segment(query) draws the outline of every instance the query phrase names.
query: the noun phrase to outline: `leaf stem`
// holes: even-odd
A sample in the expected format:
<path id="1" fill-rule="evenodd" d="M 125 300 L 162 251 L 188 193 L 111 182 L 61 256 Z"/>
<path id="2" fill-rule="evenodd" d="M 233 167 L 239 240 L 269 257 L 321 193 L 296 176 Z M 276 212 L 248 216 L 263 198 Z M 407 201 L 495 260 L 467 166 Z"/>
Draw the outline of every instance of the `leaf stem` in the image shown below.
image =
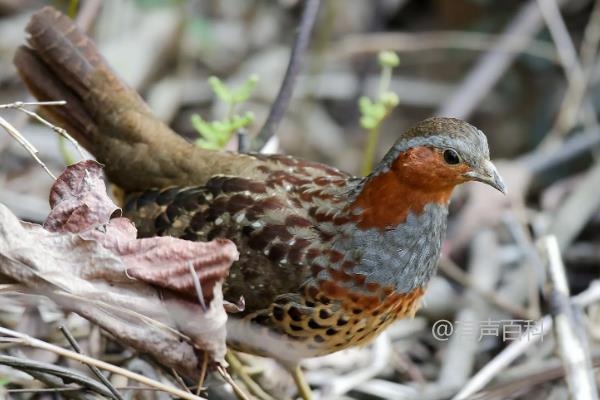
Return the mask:
<path id="1" fill-rule="evenodd" d="M 371 172 L 376 149 L 378 141 L 379 133 L 379 123 L 376 126 L 369 130 L 367 140 L 367 146 L 365 150 L 361 171 L 361 174 L 365 176 Z"/>

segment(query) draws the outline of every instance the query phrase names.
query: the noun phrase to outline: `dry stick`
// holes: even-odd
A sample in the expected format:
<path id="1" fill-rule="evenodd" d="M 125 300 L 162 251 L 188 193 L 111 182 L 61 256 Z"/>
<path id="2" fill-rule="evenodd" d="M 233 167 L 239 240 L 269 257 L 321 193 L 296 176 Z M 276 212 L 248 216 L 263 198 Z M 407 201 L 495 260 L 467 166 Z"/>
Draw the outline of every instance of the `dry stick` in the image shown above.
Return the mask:
<path id="1" fill-rule="evenodd" d="M 204 301 L 204 295 L 202 292 L 202 286 L 200 283 L 200 279 L 194 268 L 191 261 L 188 264 L 188 265 L 192 279 L 194 283 L 194 288 L 196 291 L 196 295 L 200 304 L 205 312 L 207 309 L 206 304 Z M 198 377 L 198 386 L 196 389 L 196 394 L 199 394 L 204 384 L 204 379 L 206 376 L 206 371 L 208 367 L 208 354 L 204 351 L 204 358 L 202 364 L 202 368 Z M 222 375 L 224 374 L 219 370 L 222 369 L 227 373 L 227 377 L 223 376 L 225 379 L 231 386 L 236 394 L 243 400 L 249 397 L 243 392 L 241 388 L 237 386 L 235 382 L 229 375 L 225 369 L 218 365 L 217 368 Z"/>
<path id="2" fill-rule="evenodd" d="M 471 375 L 480 341 L 478 340 L 479 330 L 472 326 L 470 330 L 468 324 L 476 324 L 489 316 L 489 304 L 477 301 L 478 293 L 472 290 L 467 292 L 465 306 L 458 313 L 456 320 L 465 324 L 463 331 L 458 325 L 455 332 L 449 339 L 440 370 L 438 381 L 439 387 L 459 388 L 468 380 Z M 496 287 L 502 269 L 497 254 L 499 245 L 495 233 L 488 228 L 479 232 L 475 237 L 471 246 L 471 261 L 469 267 L 469 275 L 473 280 L 477 278 L 477 286 L 487 291 L 492 291 Z"/>
<path id="3" fill-rule="evenodd" d="M 261 149 L 273 135 L 282 119 L 285 111 L 287 109 L 293 90 L 294 86 L 310 37 L 316 18 L 320 3 L 320 0 L 305 0 L 305 5 L 296 37 L 292 48 L 290 57 L 283 81 L 277 96 L 271 108 L 268 116 L 261 130 L 255 139 L 254 148 Z"/>
<path id="4" fill-rule="evenodd" d="M 537 148 L 531 152 L 517 158 L 516 161 L 522 163 L 536 176 L 544 175 L 547 171 L 572 162 L 574 160 L 581 158 L 590 152 L 600 147 L 600 130 L 596 128 L 589 128 L 565 140 L 561 145 L 560 149 L 549 154 L 541 149 Z"/>
<path id="5" fill-rule="evenodd" d="M 565 376 L 565 371 L 563 365 L 548 365 L 546 364 L 541 367 L 541 370 L 531 373 L 526 372 L 519 374 L 515 374 L 514 380 L 503 382 L 482 392 L 480 396 L 475 396 L 472 400 L 482 400 L 491 398 L 498 399 L 512 398 L 515 393 L 523 393 L 523 389 L 528 388 L 534 388 L 547 382 L 561 378 Z M 600 355 L 592 355 L 592 364 L 594 368 L 600 367 Z"/>
<path id="6" fill-rule="evenodd" d="M 120 400 L 125 400 L 112 384 L 102 373 L 96 366 L 88 365 L 89 368 L 108 389 L 112 394 L 114 398 Z M 73 349 L 79 354 L 83 354 L 79 345 L 66 326 L 62 325 L 59 328 Z"/>
<path id="7" fill-rule="evenodd" d="M 230 349 L 226 354 L 226 360 L 229 364 L 231 369 L 242 381 L 246 386 L 250 392 L 252 394 L 256 397 L 261 400 L 273 400 L 272 396 L 271 396 L 262 389 L 258 383 L 254 381 L 246 371 L 244 366 L 234 353 Z"/>
<path id="8" fill-rule="evenodd" d="M 199 277 L 194 267 L 192 262 L 190 261 L 188 265 L 193 282 L 196 293 L 199 303 L 204 311 L 207 312 L 207 306 L 205 302 L 201 284 Z M 200 373 L 198 379 L 196 391 L 196 395 L 199 395 L 203 387 L 206 375 L 208 364 L 208 353 L 204 351 L 202 364 Z"/>
<path id="9" fill-rule="evenodd" d="M 88 32 L 94 23 L 98 14 L 100 6 L 101 6 L 102 0 L 88 0 L 84 1 L 79 10 L 75 19 L 76 23 L 83 32 Z"/>
<path id="10" fill-rule="evenodd" d="M 543 149 L 558 145 L 560 137 L 571 130 L 576 123 L 580 108 L 585 99 L 585 96 L 589 82 L 591 69 L 589 63 L 593 61 L 593 56 L 596 52 L 600 38 L 589 26 L 598 23 L 599 15 L 592 13 L 585 32 L 587 38 L 585 42 L 586 58 L 587 66 L 583 67 L 578 58 L 575 46 L 568 32 L 558 6 L 554 0 L 538 0 L 538 4 L 556 47 L 569 85 L 565 94 L 557 117 L 551 130 L 542 143 Z M 586 106 L 593 110 L 593 106 L 588 100 Z M 592 111 L 592 115 L 596 114 Z"/>
<path id="11" fill-rule="evenodd" d="M 429 32 L 396 32 L 353 34 L 348 35 L 336 43 L 331 51 L 330 56 L 336 58 L 347 57 L 367 53 L 375 53 L 385 50 L 400 52 L 409 52 L 453 49 L 479 51 L 486 51 L 495 46 L 495 51 L 507 53 L 523 54 L 542 59 L 554 63 L 558 63 L 555 47 L 546 41 L 531 39 L 528 47 L 523 47 L 523 36 L 516 34 L 509 34 L 503 41 L 499 41 L 500 35 L 491 33 L 460 31 L 431 31 Z"/>
<path id="12" fill-rule="evenodd" d="M 0 126 L 14 139 L 29 152 L 34 159 L 46 172 L 53 180 L 56 180 L 56 177 L 41 160 L 38 156 L 38 151 L 18 130 L 2 117 L 0 115 Z"/>
<path id="13" fill-rule="evenodd" d="M 187 400 L 207 400 L 203 398 L 190 393 L 148 378 L 144 376 L 91 357 L 77 353 L 43 341 L 22 333 L 2 327 L 0 327 L 0 334 L 8 337 L 12 342 L 52 352 L 58 355 L 78 361 L 88 365 L 92 365 L 104 370 L 117 374 L 146 385 Z"/>
<path id="14" fill-rule="evenodd" d="M 217 370 L 219 373 L 225 380 L 233 389 L 237 397 L 241 400 L 250 400 L 250 399 L 241 389 L 229 374 L 225 368 L 219 365 L 218 367 L 217 365 Z"/>
<path id="15" fill-rule="evenodd" d="M 354 389 L 359 387 L 374 378 L 378 375 L 389 369 L 389 361 L 393 351 L 391 340 L 384 331 L 374 342 L 371 362 L 363 368 L 354 371 L 344 376 L 333 378 L 330 383 L 324 386 L 321 394 L 323 398 L 338 398 Z"/>
<path id="16" fill-rule="evenodd" d="M 203 355 L 203 360 L 197 384 L 196 392 L 194 393 L 199 396 L 204 386 L 204 384 L 207 372 L 209 359 L 208 357 L 208 353 L 205 351 Z"/>
<path id="17" fill-rule="evenodd" d="M 6 393 L 45 393 L 64 392 L 68 392 L 85 390 L 87 388 L 83 386 L 75 386 L 77 387 L 54 388 L 28 388 L 10 389 L 6 389 Z M 160 391 L 159 389 L 134 386 L 119 386 L 115 388 L 122 391 L 151 391 L 155 392 Z"/>
<path id="18" fill-rule="evenodd" d="M 539 301 L 538 290 L 542 287 L 545 280 L 545 268 L 534 246 L 530 233 L 526 230 L 524 225 L 525 217 L 518 219 L 515 211 L 511 210 L 504 213 L 502 220 L 520 250 L 525 257 L 526 262 L 529 264 L 528 274 L 529 286 L 529 313 L 538 319 L 541 314 Z M 523 216 L 526 211 L 522 206 L 519 213 Z"/>
<path id="19" fill-rule="evenodd" d="M 569 81 L 583 78 L 583 73 L 581 65 L 579 61 L 575 47 L 572 41 L 560 12 L 559 6 L 555 0 L 537 0 L 537 3 L 546 24 L 550 32 L 552 38 L 556 46 L 557 51 L 567 77 Z"/>
<path id="20" fill-rule="evenodd" d="M 533 37 L 542 27 L 542 18 L 535 0 L 531 0 L 521 8 L 521 9 L 505 30 L 495 46 L 482 56 L 463 81 L 457 91 L 449 98 L 445 102 L 435 114 L 439 116 L 452 116 L 466 120 L 512 63 L 518 53 L 510 53 L 502 52 L 502 49 L 508 47 L 507 43 L 513 42 L 512 48 L 522 51 Z M 566 0 L 559 0 L 560 5 Z M 518 36 L 520 41 L 515 41 Z"/>
<path id="21" fill-rule="evenodd" d="M 583 38 L 580 49 L 580 56 L 583 72 L 585 74 L 590 74 L 594 64 L 596 56 L 598 52 L 598 46 L 600 42 L 600 1 L 595 1 L 593 9 L 585 29 Z"/>
<path id="22" fill-rule="evenodd" d="M 26 108 L 28 106 L 63 106 L 67 104 L 65 100 L 60 100 L 56 101 L 25 102 L 19 101 L 7 104 L 0 105 L 0 109 L 9 108 L 16 109 L 35 119 L 39 122 L 48 127 L 69 141 L 78 151 L 82 159 L 86 158 L 82 148 L 79 144 L 66 130 L 51 123 L 35 112 L 31 111 Z"/>
<path id="23" fill-rule="evenodd" d="M 565 250 L 573 241 L 581 231 L 600 206 L 600 196 L 598 196 L 598 185 L 600 181 L 600 162 L 597 162 L 585 175 L 583 179 L 579 182 L 577 186 L 568 196 L 556 213 L 550 226 L 548 232 L 556 236 L 561 250 Z"/>
<path id="24" fill-rule="evenodd" d="M 566 372 L 566 379 L 573 400 L 598 400 L 597 389 L 592 370 L 592 366 L 589 354 L 589 346 L 581 319 L 577 318 L 576 311 L 570 301 L 570 294 L 565 269 L 556 237 L 550 235 L 540 239 L 540 247 L 547 257 L 548 277 L 549 289 L 547 293 L 547 299 L 551 306 L 551 313 L 554 319 L 555 332 L 559 347 L 560 353 Z"/>
<path id="25" fill-rule="evenodd" d="M 486 386 L 498 373 L 506 368 L 519 357 L 529 348 L 539 341 L 551 330 L 553 323 L 551 316 L 547 315 L 536 321 L 535 326 L 539 328 L 539 332 L 535 332 L 536 327 L 524 332 L 519 339 L 512 342 L 474 375 L 451 400 L 463 400 L 468 398 Z M 580 307 L 583 307 L 600 301 L 600 281 L 595 281 L 583 292 L 571 298 L 572 303 Z"/>
<path id="26" fill-rule="evenodd" d="M 187 392 L 191 393 L 191 391 L 185 383 L 182 378 L 177 372 L 174 368 L 170 368 L 170 371 L 174 378 L 177 384 L 179 384 L 182 389 L 187 391 Z"/>
<path id="27" fill-rule="evenodd" d="M 38 114 L 22 107 L 16 107 L 21 111 L 30 116 L 34 118 L 54 131 L 63 137 L 71 143 L 76 149 L 80 155 L 82 159 L 85 159 L 86 157 L 81 147 L 77 141 L 63 128 L 54 125 L 50 123 L 50 122 L 43 118 Z"/>
<path id="28" fill-rule="evenodd" d="M 199 303 L 204 311 L 206 312 L 207 310 L 207 306 L 204 299 L 202 288 L 199 277 L 191 261 L 188 262 L 188 267 L 190 272 L 196 293 Z"/>
<path id="29" fill-rule="evenodd" d="M 83 389 L 93 391 L 103 396 L 111 397 L 111 394 L 104 385 L 76 371 L 60 366 L 33 360 L 5 355 L 0 355 L 0 364 L 25 372 L 49 386 L 57 386 L 52 389 L 61 389 L 65 388 L 65 382 L 75 383 L 81 386 L 79 390 Z"/>
<path id="30" fill-rule="evenodd" d="M 477 284 L 457 265 L 451 260 L 447 258 L 441 258 L 439 264 L 439 268 L 446 276 L 460 284 L 466 288 L 472 290 L 499 309 L 504 311 L 514 316 L 525 319 L 529 318 L 529 313 L 522 307 L 515 305 L 500 297 L 493 291 L 482 288 Z"/>

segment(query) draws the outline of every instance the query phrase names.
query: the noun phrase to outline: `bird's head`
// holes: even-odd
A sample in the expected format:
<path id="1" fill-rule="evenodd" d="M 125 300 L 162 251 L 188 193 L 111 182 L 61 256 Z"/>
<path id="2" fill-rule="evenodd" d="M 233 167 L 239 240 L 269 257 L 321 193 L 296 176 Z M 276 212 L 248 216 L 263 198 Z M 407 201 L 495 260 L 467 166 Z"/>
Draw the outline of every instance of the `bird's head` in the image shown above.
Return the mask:
<path id="1" fill-rule="evenodd" d="M 415 188 L 434 191 L 450 189 L 459 184 L 469 181 L 478 181 L 489 185 L 503 193 L 506 193 L 506 187 L 495 166 L 490 160 L 488 145 L 485 135 L 478 129 L 463 121 L 452 118 L 431 118 L 420 122 L 402 135 L 379 164 L 372 174 L 392 173 Z"/>
<path id="2" fill-rule="evenodd" d="M 364 179 L 360 192 L 349 205 L 349 210 L 358 215 L 361 227 L 376 227 L 383 228 L 403 222 L 410 213 L 419 215 L 428 204 L 435 203 L 445 206 L 448 202 L 455 186 L 470 181 L 477 181 L 485 183 L 506 194 L 506 187 L 496 168 L 490 160 L 488 145 L 485 135 L 478 129 L 463 121 L 451 118 L 431 118 L 420 122 L 402 135 L 370 175 Z"/>

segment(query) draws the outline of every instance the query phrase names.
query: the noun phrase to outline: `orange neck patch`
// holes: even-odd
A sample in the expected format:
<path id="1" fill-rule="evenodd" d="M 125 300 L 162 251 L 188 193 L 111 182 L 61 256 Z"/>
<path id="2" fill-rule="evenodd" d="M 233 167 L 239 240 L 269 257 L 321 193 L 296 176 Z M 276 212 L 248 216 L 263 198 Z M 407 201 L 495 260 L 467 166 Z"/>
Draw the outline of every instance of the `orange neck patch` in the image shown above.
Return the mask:
<path id="1" fill-rule="evenodd" d="M 467 180 L 461 175 L 469 169 L 466 165 L 449 166 L 445 163 L 440 152 L 428 147 L 414 147 L 400 154 L 393 163 L 389 171 L 371 177 L 355 200 L 347 209 L 351 212 L 360 209 L 360 214 L 356 215 L 358 226 L 363 229 L 374 228 L 384 229 L 405 222 L 409 213 L 419 214 L 423 212 L 426 205 L 432 203 L 447 205 L 456 185 Z"/>

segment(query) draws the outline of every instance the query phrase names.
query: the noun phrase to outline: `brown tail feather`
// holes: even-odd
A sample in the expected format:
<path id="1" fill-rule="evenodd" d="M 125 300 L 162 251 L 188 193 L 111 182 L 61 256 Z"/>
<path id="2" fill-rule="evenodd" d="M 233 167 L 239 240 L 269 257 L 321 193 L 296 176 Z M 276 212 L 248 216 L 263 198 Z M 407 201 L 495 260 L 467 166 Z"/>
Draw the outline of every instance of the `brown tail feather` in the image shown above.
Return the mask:
<path id="1" fill-rule="evenodd" d="M 64 85 L 33 51 L 27 47 L 21 46 L 17 51 L 14 58 L 14 62 L 22 78 L 34 96 L 41 101 L 61 99 L 67 102 L 66 107 L 47 107 L 42 110 L 44 115 L 56 124 L 64 128 L 84 146 L 89 149 L 91 145 L 90 139 L 95 134 L 89 131 L 96 129 L 95 123 L 85 109 L 80 98 Z"/>
<path id="2" fill-rule="evenodd" d="M 35 13 L 27 27 L 29 48 L 20 48 L 15 57 L 15 64 L 24 81 L 36 97 L 41 100 L 67 100 L 67 107 L 50 107 L 44 110 L 56 123 L 64 127 L 101 162 L 106 165 L 106 172 L 111 180 L 128 191 L 144 190 L 149 188 L 176 185 L 203 184 L 211 175 L 227 172 L 233 155 L 203 150 L 189 144 L 153 115 L 140 96 L 117 77 L 97 50 L 94 44 L 70 19 L 51 7 L 46 7 Z"/>

